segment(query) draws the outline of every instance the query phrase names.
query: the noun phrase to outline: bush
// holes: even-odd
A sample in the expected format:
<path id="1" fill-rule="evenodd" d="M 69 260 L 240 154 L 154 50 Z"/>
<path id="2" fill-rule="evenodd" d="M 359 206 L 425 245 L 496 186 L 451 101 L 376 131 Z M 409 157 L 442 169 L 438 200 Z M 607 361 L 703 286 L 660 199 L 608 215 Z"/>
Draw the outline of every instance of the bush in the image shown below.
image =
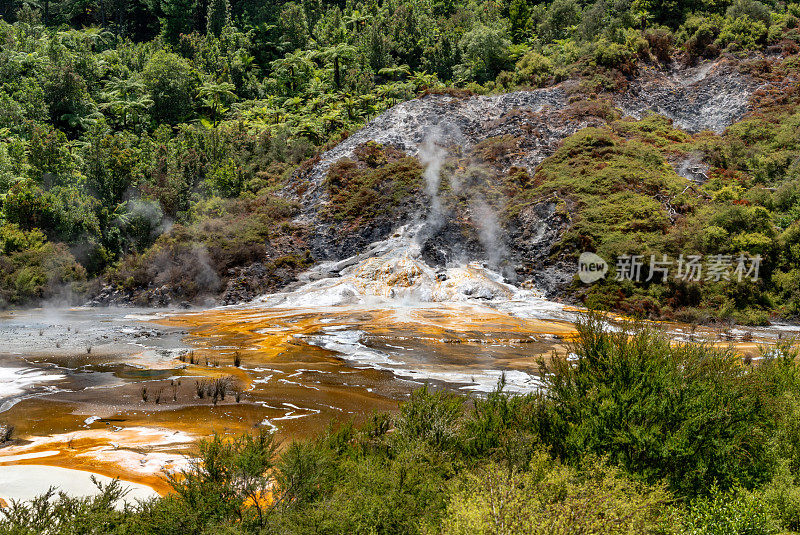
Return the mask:
<path id="1" fill-rule="evenodd" d="M 699 57 L 711 57 L 716 55 L 720 51 L 715 43 L 723 24 L 723 18 L 715 15 L 702 16 L 698 15 L 689 16 L 681 29 L 681 34 L 686 36 L 685 41 L 683 45 L 689 55 L 690 60 Z"/>
<path id="2" fill-rule="evenodd" d="M 0 256 L 0 306 L 29 304 L 46 299 L 62 299 L 70 303 L 85 291 L 86 272 L 63 244 L 55 244 L 47 242 L 35 248 Z"/>
<path id="3" fill-rule="evenodd" d="M 36 229 L 28 231 L 21 230 L 18 225 L 11 223 L 0 226 L 0 254 L 10 254 L 16 252 L 39 248 L 43 245 L 46 240 L 45 236 L 40 230 Z"/>
<path id="4" fill-rule="evenodd" d="M 165 287 L 154 293 L 141 292 L 136 298 L 144 303 L 154 300 L 161 304 L 177 300 L 191 300 L 201 296 L 208 296 L 223 288 L 227 278 L 234 274 L 234 268 L 251 265 L 257 262 L 264 264 L 246 281 L 252 284 L 253 296 L 287 283 L 293 275 L 308 266 L 311 260 L 294 240 L 281 240 L 281 236 L 290 236 L 298 229 L 286 220 L 295 213 L 296 208 L 294 204 L 276 196 L 264 195 L 250 198 L 228 199 L 213 197 L 195 204 L 191 213 L 192 225 L 176 224 L 158 238 L 150 248 L 138 254 L 130 255 L 116 265 L 109 273 L 109 281 L 129 291 L 141 291 L 154 284 Z M 271 240 L 278 242 L 268 250 Z M 148 228 L 138 228 L 143 234 Z M 148 204 L 143 208 L 155 208 Z"/>
<path id="5" fill-rule="evenodd" d="M 765 42 L 768 34 L 767 26 L 763 22 L 750 20 L 744 17 L 740 17 L 732 20 L 726 20 L 718 37 L 715 43 L 721 48 L 725 48 L 729 50 L 752 50 L 756 49 Z"/>
<path id="6" fill-rule="evenodd" d="M 624 45 L 612 42 L 602 39 L 596 43 L 594 51 L 594 60 L 598 65 L 609 68 L 619 68 L 625 70 L 629 70 L 634 56 L 633 52 Z"/>
<path id="7" fill-rule="evenodd" d="M 119 510 L 115 508 L 127 492 L 119 480 L 114 480 L 106 486 L 94 480 L 99 492 L 92 497 L 71 497 L 64 493 L 58 493 L 53 489 L 29 502 L 13 502 L 8 508 L 0 509 L 0 532 L 18 535 L 65 535 L 77 533 L 115 533 L 122 523 L 128 509 Z"/>
<path id="8" fill-rule="evenodd" d="M 549 413 L 543 426 L 542 439 L 552 446 L 554 455 L 576 462 L 588 454 L 607 455 L 610 462 L 620 465 L 651 483 L 665 479 L 677 495 L 690 496 L 711 492 L 716 484 L 726 491 L 738 483 L 751 488 L 767 479 L 772 468 L 772 456 L 766 441 L 776 426 L 774 416 L 762 401 L 762 389 L 732 353 L 701 345 L 673 345 L 665 335 L 638 326 L 611 332 L 597 316 L 590 315 L 578 322 L 579 339 L 570 351 L 580 359 L 574 364 L 564 356 L 558 356 L 546 367 L 544 376 Z"/>
<path id="9" fill-rule="evenodd" d="M 513 534 L 591 533 L 596 534 L 638 533 L 663 533 L 672 519 L 664 506 L 672 498 L 662 486 L 649 487 L 628 477 L 618 469 L 596 460 L 587 460 L 582 471 L 553 462 L 548 455 L 540 452 L 533 459 L 525 472 L 514 472 L 493 464 L 465 476 L 451 498 L 441 525 L 442 532 L 454 535 L 463 534 L 487 535 L 496 533 Z"/>
<path id="10" fill-rule="evenodd" d="M 408 157 L 398 150 L 375 143 L 367 143 L 357 148 L 353 153 L 357 160 L 341 159 L 332 165 L 325 180 L 325 186 L 331 196 L 331 202 L 322 214 L 336 221 L 367 223 L 379 217 L 393 215 L 404 210 L 413 201 L 415 193 L 421 189 L 422 179 L 422 167 L 416 159 Z"/>
<path id="11" fill-rule="evenodd" d="M 795 479 L 791 472 L 789 463 L 784 461 L 779 466 L 773 479 L 765 487 L 760 496 L 770 515 L 781 528 L 795 532 L 800 531 L 800 488 L 796 483 Z"/>
<path id="12" fill-rule="evenodd" d="M 413 392 L 410 400 L 402 406 L 396 425 L 399 435 L 408 440 L 420 440 L 438 448 L 452 446 L 458 435 L 458 425 L 463 409 L 462 405 L 464 401 L 461 397 L 445 391 L 432 391 L 426 386 Z"/>
<path id="13" fill-rule="evenodd" d="M 770 25 L 771 19 L 770 7 L 756 0 L 735 0 L 726 11 L 726 18 L 733 20 L 743 17 L 747 17 L 752 21 L 756 21 L 760 22 L 766 26 Z"/>
<path id="14" fill-rule="evenodd" d="M 673 47 L 673 35 L 668 29 L 658 28 L 649 29 L 644 32 L 644 37 L 647 41 L 650 52 L 658 61 L 666 63 L 670 61 Z"/>
<path id="15" fill-rule="evenodd" d="M 552 75 L 553 69 L 553 65 L 549 58 L 535 51 L 531 50 L 521 57 L 516 64 L 514 79 L 518 83 L 529 84 L 535 87 L 540 87 L 546 85 Z"/>
<path id="16" fill-rule="evenodd" d="M 273 488 L 271 479 L 272 471 L 276 461 L 277 442 L 272 434 L 262 429 L 252 435 L 242 435 L 233 441 L 216 434 L 210 439 L 200 441 L 198 445 L 198 455 L 188 468 L 168 475 L 168 480 L 176 494 L 175 500 L 183 505 L 186 516 L 195 518 L 196 524 L 203 525 L 212 521 L 237 518 L 249 525 L 264 526 L 267 520 L 266 516 L 271 509 L 269 495 Z"/>
<path id="17" fill-rule="evenodd" d="M 724 492 L 717 488 L 713 487 L 708 498 L 695 500 L 689 507 L 683 519 L 682 528 L 685 533 L 701 535 L 765 535 L 777 533 L 777 529 L 769 515 L 766 505 L 759 500 L 757 495 L 740 489 L 733 489 Z"/>

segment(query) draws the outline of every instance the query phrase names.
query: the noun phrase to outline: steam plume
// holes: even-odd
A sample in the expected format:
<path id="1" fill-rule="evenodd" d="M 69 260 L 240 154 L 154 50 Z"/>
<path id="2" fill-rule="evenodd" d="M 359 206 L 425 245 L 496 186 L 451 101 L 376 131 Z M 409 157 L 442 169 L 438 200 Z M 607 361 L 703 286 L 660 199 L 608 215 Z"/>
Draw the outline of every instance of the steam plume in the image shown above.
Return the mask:
<path id="1" fill-rule="evenodd" d="M 426 226 L 430 227 L 433 232 L 441 228 L 443 221 L 443 217 L 441 200 L 439 196 L 439 189 L 441 181 L 441 169 L 447 154 L 446 150 L 442 146 L 438 144 L 438 131 L 433 131 L 425 140 L 419 150 L 419 158 L 425 167 L 424 176 L 426 192 L 431 200 L 426 222 Z"/>
<path id="2" fill-rule="evenodd" d="M 470 202 L 470 209 L 472 213 L 472 220 L 478 231 L 479 240 L 487 256 L 487 260 L 492 266 L 497 267 L 505 256 L 507 252 L 500 223 L 494 211 L 484 199 L 476 199 Z"/>

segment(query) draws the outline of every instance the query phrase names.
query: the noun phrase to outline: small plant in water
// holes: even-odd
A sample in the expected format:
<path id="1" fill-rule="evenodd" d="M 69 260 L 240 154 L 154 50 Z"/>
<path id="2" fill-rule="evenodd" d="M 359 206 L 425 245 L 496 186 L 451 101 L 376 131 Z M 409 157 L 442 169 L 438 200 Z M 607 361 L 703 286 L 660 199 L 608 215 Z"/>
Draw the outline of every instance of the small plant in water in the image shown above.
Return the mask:
<path id="1" fill-rule="evenodd" d="M 234 358 L 233 363 L 235 367 L 240 367 L 241 363 L 241 355 L 239 351 L 238 350 L 234 352 Z"/>
<path id="2" fill-rule="evenodd" d="M 0 443 L 4 443 L 11 440 L 14 432 L 15 427 L 11 424 L 7 423 L 0 423 Z"/>

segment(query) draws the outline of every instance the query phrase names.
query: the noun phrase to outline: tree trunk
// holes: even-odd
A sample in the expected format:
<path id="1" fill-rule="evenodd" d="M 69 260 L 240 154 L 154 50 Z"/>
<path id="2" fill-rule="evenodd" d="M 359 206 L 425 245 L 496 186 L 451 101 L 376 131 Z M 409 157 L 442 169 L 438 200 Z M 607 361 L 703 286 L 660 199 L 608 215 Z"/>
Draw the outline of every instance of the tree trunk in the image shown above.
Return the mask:
<path id="1" fill-rule="evenodd" d="M 336 88 L 339 89 L 341 85 L 339 67 L 339 58 L 338 56 L 334 56 L 334 66 L 333 64 L 334 72 L 334 83 Z"/>

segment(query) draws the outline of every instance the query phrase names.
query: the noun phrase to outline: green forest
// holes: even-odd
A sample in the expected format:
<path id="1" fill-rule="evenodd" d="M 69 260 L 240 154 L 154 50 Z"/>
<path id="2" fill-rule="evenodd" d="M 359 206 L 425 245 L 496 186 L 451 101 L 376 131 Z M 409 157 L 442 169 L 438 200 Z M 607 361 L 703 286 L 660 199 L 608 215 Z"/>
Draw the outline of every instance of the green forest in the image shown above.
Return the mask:
<path id="1" fill-rule="evenodd" d="M 0 512 L 0 533 L 12 535 L 133 534 L 454 534 L 496 535 L 611 534 L 762 535 L 800 532 L 800 368 L 796 346 L 785 340 L 770 350 L 757 365 L 728 350 L 705 345 L 672 343 L 665 333 L 638 325 L 611 330 L 596 316 L 586 316 L 578 325 L 580 336 L 571 350 L 579 359 L 561 355 L 544 364 L 544 389 L 534 394 L 514 395 L 504 392 L 502 378 L 496 391 L 485 397 L 470 397 L 427 387 L 417 390 L 394 414 L 376 413 L 357 424 L 337 421 L 315 438 L 282 443 L 264 429 L 236 438 L 218 435 L 198 443 L 195 462 L 185 469 L 165 474 L 174 491 L 163 498 L 113 508 L 125 492 L 117 480 L 95 497 L 77 498 L 51 493 L 28 503 L 15 503 Z"/>
<path id="2" fill-rule="evenodd" d="M 581 80 L 572 98 L 610 121 L 608 126 L 574 135 L 528 180 L 520 176 L 508 212 L 556 189 L 576 201 L 575 223 L 554 254 L 573 259 L 582 246 L 614 255 L 631 249 L 763 255 L 762 280 L 755 283 L 638 287 L 612 281 L 571 294 L 590 305 L 640 315 L 701 321 L 729 317 L 746 324 L 764 324 L 772 317 L 795 317 L 800 310 L 800 187 L 798 183 L 797 85 L 789 83 L 779 93 L 759 96 L 752 112 L 721 135 L 706 132 L 690 136 L 655 118 L 619 122 L 604 97 L 624 87 L 642 65 L 691 64 L 705 58 L 734 57 L 743 71 L 761 80 L 789 79 L 798 66 L 800 4 L 748 0 L 648 1 L 396 1 L 269 3 L 240 0 L 133 0 L 20 2 L 0 1 L 0 304 L 5 307 L 51 302 L 84 302 L 105 286 L 132 294 L 137 305 L 177 304 L 219 294 L 236 269 L 264 258 L 266 243 L 276 249 L 259 284 L 262 291 L 278 288 L 315 261 L 305 244 L 308 230 L 294 222 L 299 206 L 280 193 L 304 165 L 392 105 L 427 93 L 486 94 L 549 86 L 570 79 Z M 637 215 L 624 191 L 631 184 L 625 170 L 654 169 L 653 186 L 675 196 L 674 173 L 662 177 L 664 156 L 671 151 L 700 151 L 713 169 L 700 195 L 678 195 L 679 222 Z M 352 222 L 369 218 L 360 191 L 337 191 Z M 577 183 L 601 161 L 621 172 L 617 181 L 599 180 L 589 189 Z M 629 223 L 619 224 L 597 215 L 599 211 Z M 162 293 L 132 293 L 157 286 Z M 369 180 L 392 180 L 391 171 Z"/>

